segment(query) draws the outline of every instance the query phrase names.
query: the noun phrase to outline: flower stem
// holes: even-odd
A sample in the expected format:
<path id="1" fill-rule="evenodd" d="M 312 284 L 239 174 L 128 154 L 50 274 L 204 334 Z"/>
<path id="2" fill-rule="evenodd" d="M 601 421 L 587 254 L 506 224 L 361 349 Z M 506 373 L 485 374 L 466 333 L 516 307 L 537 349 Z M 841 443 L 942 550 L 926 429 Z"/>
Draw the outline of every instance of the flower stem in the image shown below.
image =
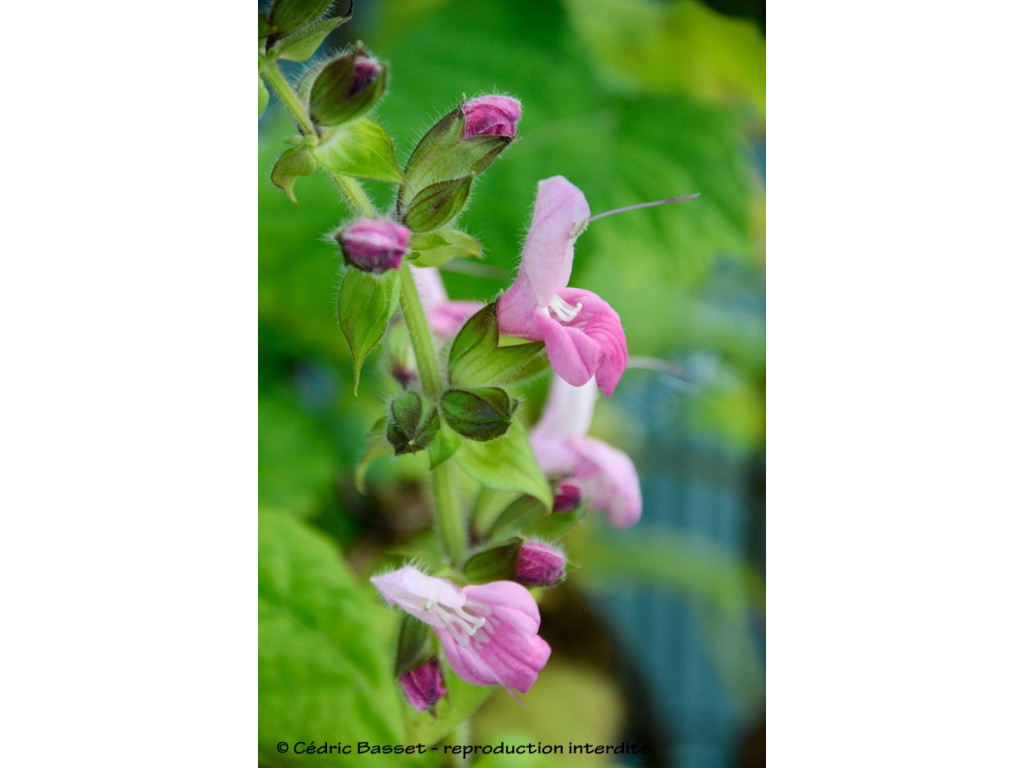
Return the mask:
<path id="1" fill-rule="evenodd" d="M 406 261 L 400 266 L 400 303 L 425 394 L 431 400 L 438 400 L 443 393 L 443 383 L 433 342 L 412 274 L 411 267 Z M 444 549 L 450 561 L 457 566 L 466 553 L 466 536 L 459 503 L 457 468 L 452 460 L 444 462 L 434 469 L 434 490 L 438 531 Z"/>
<path id="2" fill-rule="evenodd" d="M 402 312 L 408 330 L 425 394 L 432 400 L 438 400 L 443 393 L 443 383 L 432 338 L 412 275 L 411 268 L 406 262 L 400 268 L 400 299 Z M 444 549 L 453 564 L 457 564 L 465 557 L 467 542 L 459 503 L 457 467 L 449 460 L 434 469 L 434 490 L 438 531 Z M 276 62 L 260 57 L 260 73 L 287 109 L 304 135 L 311 136 L 318 135 L 305 107 L 282 74 Z M 354 214 L 373 217 L 378 215 L 372 203 L 355 179 L 327 170 Z"/>
<path id="3" fill-rule="evenodd" d="M 276 63 L 260 56 L 259 71 L 291 115 L 304 135 L 316 135 L 316 130 L 304 106 L 283 75 Z"/>
<path id="4" fill-rule="evenodd" d="M 305 107 L 281 72 L 276 62 L 260 57 L 260 72 L 296 122 L 301 133 L 308 136 L 319 136 L 308 114 Z M 355 179 L 327 170 L 330 176 L 342 194 L 349 208 L 357 215 L 376 217 L 377 213 L 372 203 Z"/>

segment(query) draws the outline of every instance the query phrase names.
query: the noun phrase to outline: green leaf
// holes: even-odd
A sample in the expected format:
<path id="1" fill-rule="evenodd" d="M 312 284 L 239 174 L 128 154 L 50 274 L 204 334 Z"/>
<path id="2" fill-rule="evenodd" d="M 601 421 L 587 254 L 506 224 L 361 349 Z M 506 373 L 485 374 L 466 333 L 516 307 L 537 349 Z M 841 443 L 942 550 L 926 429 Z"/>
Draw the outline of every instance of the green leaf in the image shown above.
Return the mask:
<path id="1" fill-rule="evenodd" d="M 305 525 L 282 516 L 263 513 L 259 518 L 259 763 L 271 767 L 309 764 L 306 756 L 278 752 L 277 743 L 294 741 L 400 743 L 404 740 L 402 705 L 393 681 L 390 637 L 382 636 L 370 618 L 376 609 L 364 589 L 356 584 L 335 544 Z"/>
<path id="2" fill-rule="evenodd" d="M 473 180 L 473 176 L 466 176 L 458 179 L 442 181 L 431 185 L 423 189 L 411 200 L 403 217 L 403 221 L 413 232 L 426 232 L 438 229 L 460 214 L 468 199 Z"/>
<path id="3" fill-rule="evenodd" d="M 385 332 L 389 321 L 397 308 L 399 293 L 398 273 L 395 269 L 377 276 L 357 269 L 348 269 L 340 286 L 337 305 L 339 323 L 353 357 L 355 382 L 354 391 L 358 389 L 359 376 L 362 365 L 369 353 L 379 343 Z"/>
<path id="4" fill-rule="evenodd" d="M 296 204 L 298 203 L 293 191 L 296 178 L 302 176 L 308 176 L 316 172 L 316 163 L 308 149 L 304 147 L 298 147 L 286 151 L 280 156 L 271 173 L 271 179 L 274 184 L 285 192 L 291 201 Z"/>
<path id="5" fill-rule="evenodd" d="M 460 387 L 496 384 L 509 385 L 521 383 L 538 374 L 546 368 L 547 358 L 543 342 L 534 342 L 500 347 L 496 306 L 492 303 L 479 311 L 467 321 L 453 342 L 449 353 L 448 370 L 449 381 L 453 386 Z"/>
<path id="6" fill-rule="evenodd" d="M 258 77 L 259 85 L 259 115 L 261 116 L 269 101 L 269 92 L 264 83 L 261 77 Z"/>
<path id="7" fill-rule="evenodd" d="M 438 466 L 448 459 L 458 451 L 461 445 L 462 441 L 461 437 L 443 423 L 436 439 L 431 442 L 428 447 L 428 454 L 430 461 L 430 465 L 429 469 L 432 471 Z"/>
<path id="8" fill-rule="evenodd" d="M 343 461 L 335 452 L 321 422 L 302 408 L 294 397 L 279 391 L 260 393 L 258 405 L 259 427 L 258 454 L 258 496 L 260 504 L 268 505 L 298 517 L 309 517 L 320 509 L 334 479 L 343 470 Z"/>
<path id="9" fill-rule="evenodd" d="M 302 26 L 314 21 L 324 14 L 333 0 L 276 0 L 270 14 L 270 22 L 277 33 L 284 35 Z"/>
<path id="10" fill-rule="evenodd" d="M 468 582 L 477 584 L 501 580 L 514 580 L 516 575 L 519 556 L 520 551 L 524 542 L 522 538 L 517 537 L 491 546 L 471 556 L 466 562 L 462 569 L 463 574 Z"/>
<path id="11" fill-rule="evenodd" d="M 271 51 L 276 52 L 279 59 L 300 62 L 310 58 L 329 34 L 343 22 L 343 18 L 331 18 L 307 24 L 281 39 L 272 47 Z"/>
<path id="12" fill-rule="evenodd" d="M 456 229 L 447 229 L 434 232 L 413 234 L 410 240 L 410 255 L 406 258 L 417 266 L 424 267 L 440 266 L 455 258 L 480 258 L 481 248 L 479 242 L 469 235 Z"/>
<path id="13" fill-rule="evenodd" d="M 653 91 L 683 90 L 707 99 L 729 102 L 740 99 L 756 107 L 763 116 L 765 107 L 766 44 L 755 23 L 723 15 L 694 0 L 673 0 L 667 3 L 648 0 L 565 0 L 571 23 L 578 35 L 619 77 L 641 83 Z M 605 19 L 613 15 L 616 23 L 608 24 Z"/>
<path id="14" fill-rule="evenodd" d="M 464 441 L 461 448 L 455 455 L 455 461 L 472 478 L 486 487 L 500 490 L 515 491 L 533 496 L 539 500 L 550 510 L 553 500 L 550 487 L 534 456 L 525 428 L 515 420 L 503 436 L 485 443 L 474 441 Z"/>
<path id="15" fill-rule="evenodd" d="M 526 537 L 552 541 L 560 538 L 584 519 L 587 511 L 585 505 L 568 512 L 553 512 L 526 522 L 517 529 L 520 534 Z"/>
<path id="16" fill-rule="evenodd" d="M 259 12 L 258 17 L 259 28 L 258 29 L 258 38 L 262 39 L 268 36 L 271 32 L 271 26 L 265 14 Z"/>
<path id="17" fill-rule="evenodd" d="M 396 159 L 393 145 L 389 136 L 383 128 L 368 118 L 359 118 L 342 124 L 326 132 L 319 146 L 312 150 L 319 163 L 329 170 L 346 175 L 392 183 L 402 183 L 403 177 Z"/>

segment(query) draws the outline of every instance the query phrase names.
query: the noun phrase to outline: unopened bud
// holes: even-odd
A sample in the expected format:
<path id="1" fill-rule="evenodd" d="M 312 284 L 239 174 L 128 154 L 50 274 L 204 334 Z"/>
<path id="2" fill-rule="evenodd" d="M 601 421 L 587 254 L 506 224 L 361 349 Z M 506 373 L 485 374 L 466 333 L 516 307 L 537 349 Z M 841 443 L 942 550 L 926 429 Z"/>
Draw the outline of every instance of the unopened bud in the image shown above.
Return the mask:
<path id="1" fill-rule="evenodd" d="M 424 408 L 424 401 L 418 393 L 409 390 L 390 402 L 390 415 L 386 429 L 386 438 L 393 447 L 396 455 L 415 452 L 425 449 L 437 435 L 440 425 L 437 408 L 428 401 Z"/>
<path id="2" fill-rule="evenodd" d="M 403 256 L 407 253 L 411 231 L 402 225 L 387 220 L 377 219 L 360 219 L 339 231 L 335 236 L 346 262 L 351 265 L 364 271 L 378 274 L 400 267 Z"/>
<path id="3" fill-rule="evenodd" d="M 495 387 L 485 387 L 469 390 L 452 389 L 445 392 L 440 401 L 441 410 L 447 424 L 458 433 L 464 437 L 480 441 L 488 441 L 504 435 L 512 422 L 512 416 L 518 405 L 518 401 L 510 397 L 503 389 Z"/>
<path id="4" fill-rule="evenodd" d="M 470 100 L 461 106 L 465 117 L 465 127 L 462 138 L 467 139 L 477 136 L 502 136 L 515 137 L 517 129 L 517 123 L 521 116 L 521 106 L 518 100 L 503 96 L 489 95 Z"/>
<path id="5" fill-rule="evenodd" d="M 564 483 L 559 486 L 554 498 L 553 507 L 552 512 L 557 513 L 570 512 L 578 509 L 582 501 L 582 494 L 580 488 L 572 484 Z"/>
<path id="6" fill-rule="evenodd" d="M 404 694 L 411 705 L 419 711 L 432 710 L 436 705 L 447 693 L 444 684 L 439 661 L 436 657 L 428 662 L 401 674 L 399 678 Z"/>
<path id="7" fill-rule="evenodd" d="M 537 540 L 527 540 L 521 546 L 516 568 L 515 580 L 526 586 L 550 586 L 561 582 L 565 577 L 566 558 L 559 548 Z"/>
<path id="8" fill-rule="evenodd" d="M 386 85 L 386 67 L 369 55 L 360 45 L 356 50 L 341 56 L 328 63 L 315 78 L 310 93 L 310 117 L 319 125 L 334 126 L 358 116 L 373 106 L 383 93 Z"/>

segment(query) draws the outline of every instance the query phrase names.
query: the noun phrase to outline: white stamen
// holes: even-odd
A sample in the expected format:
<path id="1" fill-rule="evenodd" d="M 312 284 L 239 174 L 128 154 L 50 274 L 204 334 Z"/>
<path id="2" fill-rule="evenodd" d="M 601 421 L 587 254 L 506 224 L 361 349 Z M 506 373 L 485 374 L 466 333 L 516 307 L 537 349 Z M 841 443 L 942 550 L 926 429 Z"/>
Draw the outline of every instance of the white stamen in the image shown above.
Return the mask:
<path id="1" fill-rule="evenodd" d="M 582 309 L 582 303 L 577 303 L 574 307 L 568 304 L 566 301 L 556 294 L 548 306 L 558 319 L 564 323 L 568 323 L 575 319 Z"/>
<path id="2" fill-rule="evenodd" d="M 461 643 L 465 643 L 484 627 L 487 621 L 486 619 L 468 612 L 460 607 L 453 607 L 431 600 L 424 606 L 426 610 L 430 610 L 441 616 L 446 626 L 455 638 Z"/>

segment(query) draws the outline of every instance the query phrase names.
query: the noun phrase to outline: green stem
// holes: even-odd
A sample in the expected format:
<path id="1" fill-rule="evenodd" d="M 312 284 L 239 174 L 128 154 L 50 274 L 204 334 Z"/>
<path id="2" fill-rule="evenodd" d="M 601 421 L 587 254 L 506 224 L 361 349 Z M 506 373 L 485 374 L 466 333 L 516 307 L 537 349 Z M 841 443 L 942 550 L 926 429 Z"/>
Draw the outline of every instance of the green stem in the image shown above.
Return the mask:
<path id="1" fill-rule="evenodd" d="M 378 215 L 372 203 L 360 186 L 353 178 L 331 171 L 327 171 L 345 199 L 349 207 L 354 213 L 374 218 Z"/>
<path id="2" fill-rule="evenodd" d="M 276 62 L 260 57 L 260 73 L 290 113 L 303 134 L 309 136 L 318 136 L 316 129 L 307 113 L 306 107 L 295 93 L 281 72 Z M 330 176 L 344 197 L 349 207 L 355 214 L 377 218 L 377 213 L 372 203 L 355 179 L 328 170 Z"/>
<path id="3" fill-rule="evenodd" d="M 436 401 L 443 393 L 444 387 L 433 342 L 409 264 L 404 261 L 400 268 L 400 303 L 426 397 Z M 457 466 L 449 459 L 434 469 L 434 490 L 438 530 L 441 541 L 450 561 L 456 565 L 464 558 L 466 551 L 466 536 L 459 503 Z"/>
<path id="4" fill-rule="evenodd" d="M 306 109 L 285 78 L 276 63 L 261 56 L 259 69 L 265 80 L 291 115 L 304 135 L 317 135 L 315 128 L 307 113 Z"/>

